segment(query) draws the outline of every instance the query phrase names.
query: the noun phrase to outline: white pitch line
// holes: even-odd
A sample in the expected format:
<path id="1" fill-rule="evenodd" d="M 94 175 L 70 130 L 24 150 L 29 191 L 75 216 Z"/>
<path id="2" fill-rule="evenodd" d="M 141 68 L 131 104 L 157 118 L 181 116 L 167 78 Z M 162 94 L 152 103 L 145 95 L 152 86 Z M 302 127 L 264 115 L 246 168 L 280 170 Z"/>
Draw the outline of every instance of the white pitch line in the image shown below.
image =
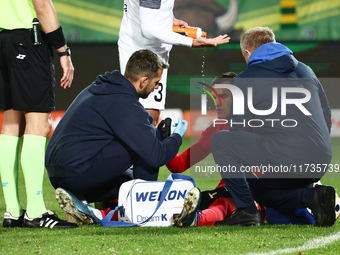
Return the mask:
<path id="1" fill-rule="evenodd" d="M 340 239 L 340 231 L 332 235 L 324 237 L 316 238 L 313 239 L 306 242 L 306 243 L 301 246 L 294 248 L 289 248 L 281 249 L 264 253 L 250 253 L 246 255 L 271 255 L 280 254 L 291 253 L 299 251 L 303 251 L 307 250 L 320 248 L 332 243 Z"/>

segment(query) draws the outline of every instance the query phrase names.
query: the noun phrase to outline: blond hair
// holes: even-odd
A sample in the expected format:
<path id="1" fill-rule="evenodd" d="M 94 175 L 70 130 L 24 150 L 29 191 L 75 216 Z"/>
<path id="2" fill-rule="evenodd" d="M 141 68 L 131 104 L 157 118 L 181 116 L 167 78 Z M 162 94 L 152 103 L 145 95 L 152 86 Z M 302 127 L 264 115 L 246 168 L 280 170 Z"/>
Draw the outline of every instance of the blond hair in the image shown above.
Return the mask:
<path id="1" fill-rule="evenodd" d="M 245 56 L 245 51 L 248 50 L 252 52 L 260 46 L 264 44 L 272 42 L 276 42 L 274 33 L 273 32 L 269 27 L 255 27 L 247 30 L 242 36 L 240 42 L 241 50 L 243 55 Z"/>

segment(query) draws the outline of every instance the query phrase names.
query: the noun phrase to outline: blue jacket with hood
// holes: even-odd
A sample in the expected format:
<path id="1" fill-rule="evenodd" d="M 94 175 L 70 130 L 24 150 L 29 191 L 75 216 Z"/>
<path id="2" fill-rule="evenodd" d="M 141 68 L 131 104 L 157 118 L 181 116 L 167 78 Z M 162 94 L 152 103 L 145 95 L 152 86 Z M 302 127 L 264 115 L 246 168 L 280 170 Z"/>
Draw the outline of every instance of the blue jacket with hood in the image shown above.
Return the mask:
<path id="1" fill-rule="evenodd" d="M 45 162 L 49 177 L 60 177 L 75 176 L 87 170 L 89 166 L 87 162 L 104 147 L 110 143 L 117 141 L 122 142 L 131 149 L 150 166 L 156 168 L 166 164 L 176 155 L 182 142 L 181 136 L 175 133 L 161 142 L 159 132 L 152 124 L 152 117 L 139 102 L 139 96 L 134 86 L 118 71 L 113 71 L 98 76 L 94 82 L 80 93 L 72 103 L 57 126 L 47 146 Z M 112 151 L 112 154 L 119 155 L 119 151 Z"/>
<path id="2" fill-rule="evenodd" d="M 296 60 L 289 49 L 280 43 L 267 43 L 257 48 L 251 55 L 248 62 L 248 69 L 240 73 L 235 80 L 235 85 L 242 90 L 244 97 L 244 115 L 239 115 L 233 114 L 233 106 L 232 106 L 229 125 L 229 131 L 238 131 L 253 132 L 261 135 L 259 143 L 265 153 L 276 162 L 287 164 L 316 163 L 314 164 L 330 163 L 332 152 L 330 137 L 331 121 L 331 112 L 326 95 L 321 84 L 310 67 Z M 287 88 L 294 88 L 305 89 L 309 91 L 311 95 L 310 101 L 301 104 L 305 109 L 310 112 L 310 115 L 306 115 L 294 104 L 287 104 L 285 116 L 281 102 L 281 90 Z M 267 110 L 276 107 L 275 111 L 268 115 L 253 114 L 254 110 L 250 111 L 248 105 L 248 99 L 252 99 L 251 103 L 256 110 Z M 304 99 L 305 93 L 287 93 L 285 98 L 292 99 Z M 273 96 L 273 88 L 277 88 L 277 96 Z M 273 98 L 277 98 L 277 105 L 273 102 Z M 249 88 L 252 87 L 252 96 L 249 89 Z M 234 94 L 232 100 L 237 100 Z"/>

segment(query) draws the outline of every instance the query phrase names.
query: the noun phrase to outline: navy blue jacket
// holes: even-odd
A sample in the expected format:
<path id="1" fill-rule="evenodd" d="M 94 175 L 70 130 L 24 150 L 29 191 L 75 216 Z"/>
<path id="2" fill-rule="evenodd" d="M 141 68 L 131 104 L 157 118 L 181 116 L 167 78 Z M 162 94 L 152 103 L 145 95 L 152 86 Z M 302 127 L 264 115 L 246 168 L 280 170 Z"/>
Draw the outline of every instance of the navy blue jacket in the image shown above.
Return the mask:
<path id="1" fill-rule="evenodd" d="M 99 75 L 93 83 L 82 91 L 71 104 L 56 128 L 47 146 L 45 162 L 48 171 L 49 177 L 59 177 L 74 176 L 86 171 L 86 162 L 108 144 L 114 141 L 122 141 L 149 165 L 156 168 L 166 164 L 176 155 L 182 142 L 181 136 L 175 133 L 161 142 L 158 130 L 151 124 L 153 120 L 151 115 L 147 112 L 139 102 L 139 96 L 134 86 L 118 71 L 107 72 L 103 75 Z M 111 151 L 114 154 L 120 152 Z"/>
<path id="2" fill-rule="evenodd" d="M 229 130 L 251 132 L 261 134 L 260 141 L 262 148 L 268 156 L 277 162 L 288 163 L 330 163 L 332 152 L 330 137 L 331 121 L 331 112 L 326 95 L 321 84 L 310 67 L 296 60 L 289 49 L 283 45 L 278 43 L 267 43 L 257 48 L 250 57 L 248 63 L 248 69 L 238 75 L 235 80 L 235 85 L 242 90 L 244 97 L 244 115 L 234 115 L 232 106 L 229 126 Z M 288 104 L 286 108 L 286 115 L 282 115 L 281 110 L 281 88 L 303 88 L 308 90 L 311 94 L 311 99 L 307 102 L 302 104 L 312 115 L 305 115 L 295 104 Z M 253 91 L 252 99 L 252 103 L 255 109 L 260 110 L 266 110 L 272 108 L 273 98 L 273 87 L 278 88 L 278 96 L 277 107 L 275 111 L 269 115 L 265 115 L 253 114 L 248 107 L 248 87 L 252 87 Z M 301 93 L 287 93 L 287 98 L 292 99 L 303 98 L 306 96 Z M 289 126 L 293 126 L 297 123 L 296 127 L 285 127 L 282 125 Z M 231 125 L 233 123 L 243 123 L 241 124 Z M 262 127 L 253 127 L 263 125 Z"/>

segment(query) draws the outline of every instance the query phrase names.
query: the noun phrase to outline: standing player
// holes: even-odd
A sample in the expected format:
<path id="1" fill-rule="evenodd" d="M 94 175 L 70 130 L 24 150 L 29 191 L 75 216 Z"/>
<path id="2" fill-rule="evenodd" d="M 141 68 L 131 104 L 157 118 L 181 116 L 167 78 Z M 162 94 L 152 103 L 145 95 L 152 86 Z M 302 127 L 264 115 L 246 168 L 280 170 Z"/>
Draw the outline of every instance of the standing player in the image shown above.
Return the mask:
<path id="1" fill-rule="evenodd" d="M 179 34 L 172 31 L 172 26 L 176 25 L 188 27 L 186 22 L 177 19 L 173 16 L 174 0 L 124 0 L 124 14 L 120 28 L 118 44 L 119 48 L 119 57 L 121 74 L 125 74 L 125 67 L 128 60 L 132 53 L 141 49 L 149 49 L 156 53 L 167 64 L 169 60 L 169 53 L 173 45 L 179 45 L 198 48 L 199 47 L 213 47 L 221 44 L 228 43 L 230 38 L 226 35 L 221 35 L 215 38 L 211 39 L 202 38 L 194 39 Z M 150 112 L 153 117 L 153 123 L 155 126 L 158 122 L 160 113 L 165 108 L 166 89 L 167 71 L 165 69 L 158 89 L 151 93 L 147 99 L 140 99 L 141 104 Z"/>
<path id="2" fill-rule="evenodd" d="M 6 211 L 3 222 L 3 227 L 23 227 L 73 228 L 78 226 L 61 220 L 51 211 L 47 211 L 44 204 L 42 187 L 44 171 L 44 161 L 46 138 L 51 129 L 50 116 L 50 111 L 54 110 L 54 90 L 55 84 L 52 46 L 57 49 L 63 71 L 63 76 L 61 80 L 61 87 L 66 88 L 71 86 L 74 70 L 70 56 L 70 51 L 66 44 L 53 4 L 51 0 L 2 0 L 0 11 L 0 108 L 4 110 L 4 121 L 0 139 L 0 167 L 2 184 L 6 205 Z M 17 188 L 19 144 L 22 135 L 24 135 L 21 156 L 21 164 L 25 181 L 27 200 L 26 214 L 22 208 L 19 201 Z M 39 23 L 37 17 L 45 34 L 40 31 Z"/>

